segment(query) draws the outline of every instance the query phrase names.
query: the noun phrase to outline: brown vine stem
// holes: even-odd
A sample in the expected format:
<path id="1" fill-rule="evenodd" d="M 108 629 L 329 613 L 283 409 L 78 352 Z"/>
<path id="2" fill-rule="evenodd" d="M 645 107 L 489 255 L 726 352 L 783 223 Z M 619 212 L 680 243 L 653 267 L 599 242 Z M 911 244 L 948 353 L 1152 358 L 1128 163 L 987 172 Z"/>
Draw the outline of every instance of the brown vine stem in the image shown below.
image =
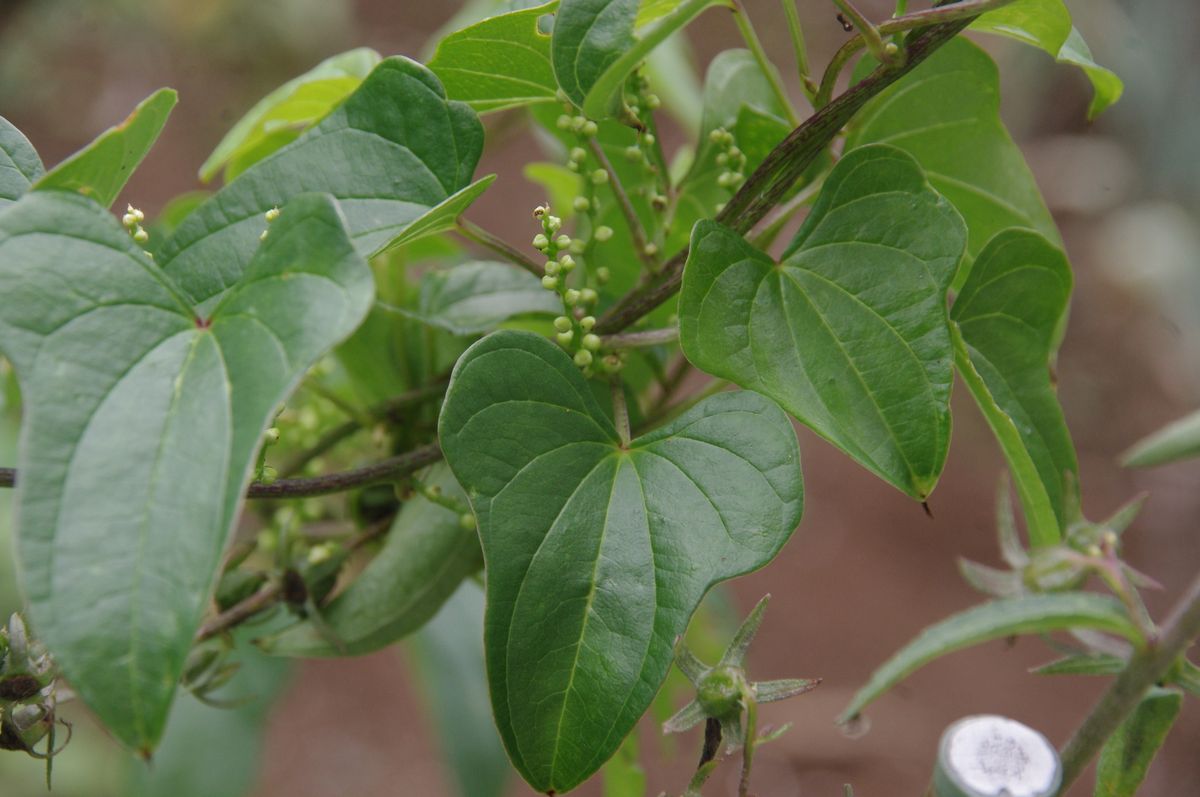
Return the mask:
<path id="1" fill-rule="evenodd" d="M 1156 637 L 1143 648 L 1135 652 L 1126 667 L 1100 699 L 1061 752 L 1063 779 L 1061 792 L 1065 793 L 1097 754 L 1108 739 L 1139 704 L 1148 689 L 1164 677 L 1179 658 L 1200 635 L 1200 575 L 1197 575 L 1170 613 Z"/>
<path id="2" fill-rule="evenodd" d="M 393 482 L 441 459 L 442 453 L 438 445 L 434 443 L 355 469 L 307 478 L 280 479 L 270 484 L 254 483 L 249 486 L 247 497 L 253 499 L 283 499 L 326 495 L 381 483 Z"/>
<path id="3" fill-rule="evenodd" d="M 934 25 L 913 37 L 905 48 L 906 60 L 902 66 L 894 68 L 881 67 L 821 109 L 794 130 L 770 153 L 715 219 L 741 233 L 749 231 L 779 202 L 804 171 L 829 144 L 847 122 L 872 98 L 920 64 L 931 54 L 965 28 L 974 16 Z M 613 334 L 626 328 L 660 305 L 679 290 L 687 254 L 686 248 L 668 261 L 660 272 L 629 293 L 602 315 L 596 326 L 597 334 Z"/>
<path id="4" fill-rule="evenodd" d="M 937 23 L 965 19 L 971 20 L 983 13 L 1010 4 L 1016 0 L 966 0 L 952 4 L 943 4 L 934 8 L 898 17 L 881 23 L 874 28 L 878 36 L 888 36 Z M 848 61 L 859 51 L 870 45 L 862 34 L 846 42 L 834 55 L 827 66 L 812 104 L 818 109 L 824 107 L 829 101 L 838 78 Z"/>
<path id="5" fill-rule="evenodd" d="M 460 235 L 488 249 L 540 278 L 545 274 L 543 267 L 506 242 L 485 229 L 461 217 L 457 221 L 456 230 Z"/>

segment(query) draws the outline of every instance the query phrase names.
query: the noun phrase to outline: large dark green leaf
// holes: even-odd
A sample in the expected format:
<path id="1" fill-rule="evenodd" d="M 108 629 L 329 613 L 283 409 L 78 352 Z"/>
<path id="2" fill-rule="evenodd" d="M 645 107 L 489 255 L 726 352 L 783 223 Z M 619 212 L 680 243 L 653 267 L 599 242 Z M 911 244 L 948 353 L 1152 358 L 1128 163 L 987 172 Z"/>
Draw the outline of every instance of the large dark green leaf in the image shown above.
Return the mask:
<path id="1" fill-rule="evenodd" d="M 1156 754 L 1166 738 L 1182 706 L 1183 696 L 1179 691 L 1152 687 L 1134 711 L 1105 743 L 1098 760 L 1094 797 L 1133 797 L 1144 779 Z"/>
<path id="2" fill-rule="evenodd" d="M 1037 233 L 1027 230 L 1009 230 L 995 237 L 980 254 L 949 315 L 954 323 L 956 366 L 993 431 L 1010 466 L 1025 513 L 1032 542 L 1036 545 L 1054 543 L 1065 526 L 1064 490 L 1066 474 L 1079 472 L 1075 452 L 1051 378 L 1051 367 L 1066 316 L 1072 281 L 1071 271 L 1062 252 Z"/>
<path id="3" fill-rule="evenodd" d="M 158 741 L 188 649 L 206 606 L 225 540 L 240 505 L 262 431 L 279 403 L 314 361 L 361 322 L 373 294 L 371 274 L 344 231 L 342 217 L 328 196 L 305 195 L 289 203 L 239 280 L 211 312 L 200 313 L 129 237 L 118 221 L 91 200 L 72 192 L 33 192 L 0 213 L 0 344 L 16 368 L 26 400 L 18 488 L 21 577 L 34 626 L 72 686 L 120 741 L 146 752 Z"/>
<path id="4" fill-rule="evenodd" d="M 356 89 L 382 58 L 371 48 L 358 48 L 326 59 L 312 69 L 280 86 L 257 103 L 227 133 L 201 167 L 200 178 L 207 183 L 224 167 L 227 182 L 258 160 L 299 136 L 303 130 L 324 116 Z"/>
<path id="5" fill-rule="evenodd" d="M 1012 3 L 982 15 L 972 23 L 972 29 L 1003 35 L 1041 49 L 1061 63 L 1071 64 L 1080 68 L 1093 84 L 1093 98 L 1088 109 L 1088 118 L 1093 119 L 1120 98 L 1124 84 L 1114 72 L 1096 64 L 1082 36 L 1073 26 L 1070 13 L 1062 0 L 1017 0 Z"/>
<path id="6" fill-rule="evenodd" d="M 877 475 L 920 501 L 933 489 L 945 461 L 950 435 L 949 399 L 952 380 L 952 349 L 946 321 L 946 292 L 964 248 L 966 233 L 960 216 L 929 185 L 916 161 L 899 149 L 877 146 L 852 151 L 833 169 L 812 212 L 780 263 L 749 245 L 739 234 L 715 222 L 703 221 L 695 226 L 680 298 L 681 343 L 687 358 L 701 369 L 767 395 Z"/>
<path id="7" fill-rule="evenodd" d="M 41 160 L 33 146 L 19 130 L 0 115 L 0 208 L 20 198 L 45 171 Z"/>
<path id="8" fill-rule="evenodd" d="M 441 40 L 428 66 L 442 82 L 450 98 L 466 102 L 481 113 L 532 104 L 556 101 L 557 86 L 550 58 L 550 36 L 539 30 L 539 20 L 557 9 L 557 0 L 536 7 L 491 17 L 447 36 Z"/>
<path id="9" fill-rule="evenodd" d="M 1065 629 L 1093 629 L 1120 635 L 1132 640 L 1140 639 L 1139 633 L 1118 601 L 1110 597 L 1092 593 L 1072 592 L 1008 598 L 983 604 L 954 615 L 928 628 L 876 670 L 866 685 L 855 696 L 839 718 L 844 723 L 859 715 L 864 708 L 910 674 L 931 661 L 952 652 L 988 641 L 1020 634 L 1039 634 Z"/>
<path id="10" fill-rule="evenodd" d="M 469 349 L 456 366 L 439 424 L 443 451 L 476 510 L 487 569 L 486 652 L 494 715 L 513 764 L 538 791 L 566 792 L 591 774 L 614 752 L 648 706 L 670 667 L 672 640 L 684 631 L 691 614 L 710 585 L 764 565 L 777 553 L 801 517 L 802 491 L 798 447 L 787 417 L 772 402 L 752 392 L 724 393 L 707 399 L 667 425 L 633 441 L 626 449 L 579 371 L 563 351 L 542 337 L 509 331 L 492 334 Z"/>
<path id="11" fill-rule="evenodd" d="M 160 89 L 138 105 L 122 123 L 107 130 L 86 147 L 60 163 L 40 178 L 34 185 L 34 189 L 60 189 L 77 192 L 90 197 L 106 208 L 111 205 L 159 136 L 177 100 L 177 93 L 170 89 Z"/>
<path id="12" fill-rule="evenodd" d="M 300 623 L 264 643 L 265 650 L 276 655 L 318 657 L 365 654 L 392 644 L 424 625 L 468 576 L 483 567 L 476 530 L 463 527 L 457 514 L 418 495 L 404 506 L 393 523 L 382 549 L 348 588 L 323 609 L 321 627 L 309 622 Z M 427 483 L 462 501 L 462 493 L 446 466 L 437 464 L 426 474 Z"/>
<path id="13" fill-rule="evenodd" d="M 478 193 L 469 185 L 483 145 L 483 130 L 475 113 L 465 104 L 449 101 L 436 77 L 420 64 L 398 56 L 381 62 L 347 101 L 295 141 L 254 165 L 190 215 L 161 249 L 158 262 L 198 305 L 214 298 L 239 279 L 265 226 L 261 215 L 296 194 L 311 191 L 330 193 L 338 199 L 358 251 L 371 256 L 391 245 L 433 213 L 444 219 L 443 206 L 453 206 L 452 216 L 463 210 L 457 197 Z M 445 224 L 422 228 L 427 233 L 442 230 Z"/>
<path id="14" fill-rule="evenodd" d="M 968 255 L 973 259 L 996 233 L 1011 227 L 1029 227 L 1058 242 L 1058 233 L 1032 175 L 999 117 L 999 79 L 997 67 L 987 54 L 966 40 L 956 39 L 943 46 L 917 68 L 868 103 L 852 122 L 846 145 L 848 149 L 872 143 L 885 143 L 905 150 L 920 162 L 933 186 L 954 204 L 965 220 L 969 231 Z"/>

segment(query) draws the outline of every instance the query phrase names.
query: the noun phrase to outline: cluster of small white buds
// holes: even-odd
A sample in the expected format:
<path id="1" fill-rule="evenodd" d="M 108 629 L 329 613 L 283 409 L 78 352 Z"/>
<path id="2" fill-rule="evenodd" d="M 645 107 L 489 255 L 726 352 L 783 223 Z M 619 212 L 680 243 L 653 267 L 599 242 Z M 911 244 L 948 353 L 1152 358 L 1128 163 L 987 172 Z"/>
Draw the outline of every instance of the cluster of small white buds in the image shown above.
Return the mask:
<path id="1" fill-rule="evenodd" d="M 264 215 L 267 222 L 269 224 L 273 222 L 279 218 L 281 212 L 278 207 L 273 207 L 266 211 Z M 260 241 L 265 240 L 268 236 L 269 229 L 264 229 L 260 236 Z"/>
<path id="2" fill-rule="evenodd" d="M 723 169 L 717 179 L 717 186 L 733 191 L 740 187 L 745 180 L 744 170 L 747 162 L 745 154 L 737 147 L 732 133 L 722 127 L 710 132 L 709 138 L 712 143 L 718 146 L 720 150 L 715 159 L 717 164 Z"/>
<path id="3" fill-rule="evenodd" d="M 145 244 L 149 239 L 149 233 L 142 227 L 142 223 L 145 219 L 144 213 L 139 209 L 135 208 L 130 204 L 122 218 L 122 224 L 130 233 L 134 241 L 140 244 Z"/>
<path id="4" fill-rule="evenodd" d="M 561 114 L 556 121 L 556 126 L 561 130 L 575 132 L 587 137 L 592 137 L 598 134 L 598 126 L 596 122 L 588 119 L 581 115 L 577 115 Z"/>

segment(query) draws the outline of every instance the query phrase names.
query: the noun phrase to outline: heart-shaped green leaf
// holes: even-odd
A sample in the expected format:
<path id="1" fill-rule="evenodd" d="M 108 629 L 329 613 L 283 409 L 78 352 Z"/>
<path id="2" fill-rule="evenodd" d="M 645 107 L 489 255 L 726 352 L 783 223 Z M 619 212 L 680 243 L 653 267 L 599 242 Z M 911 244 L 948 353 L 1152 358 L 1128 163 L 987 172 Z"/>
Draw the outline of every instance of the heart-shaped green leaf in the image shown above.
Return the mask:
<path id="1" fill-rule="evenodd" d="M 1058 230 L 1042 199 L 1035 180 L 999 115 L 999 72 L 989 55 L 970 42 L 958 37 L 940 48 L 918 67 L 866 104 L 851 123 L 846 145 L 847 149 L 869 144 L 887 144 L 904 150 L 918 160 L 933 186 L 956 206 L 969 228 L 968 255 L 973 259 L 996 233 L 1011 227 L 1034 228 L 1053 241 L 1058 241 Z M 855 75 L 869 73 L 870 65 L 865 58 Z"/>
<path id="2" fill-rule="evenodd" d="M 556 102 L 557 85 L 550 59 L 550 36 L 539 31 L 539 20 L 557 9 L 557 1 L 491 17 L 442 38 L 428 66 L 444 84 L 449 97 L 466 102 L 480 114 L 537 103 Z"/>
<path id="3" fill-rule="evenodd" d="M 965 245 L 966 233 L 962 220 L 946 200 L 930 187 L 915 160 L 898 149 L 878 146 L 851 151 L 834 167 L 809 217 L 779 264 L 732 230 L 712 221 L 700 221 L 694 229 L 680 297 L 681 344 L 688 359 L 701 369 L 767 395 L 864 466 L 910 496 L 922 501 L 934 487 L 945 460 L 950 434 L 949 400 L 952 378 L 952 351 L 946 316 L 946 292 Z"/>
<path id="4" fill-rule="evenodd" d="M 12 124 L 0 115 L 0 208 L 20 198 L 44 172 L 43 164 L 36 150 L 24 135 Z"/>
<path id="5" fill-rule="evenodd" d="M 105 207 L 109 207 L 156 141 L 177 101 L 176 91 L 169 89 L 160 89 L 138 105 L 123 122 L 107 130 L 86 147 L 60 163 L 40 178 L 35 185 L 35 189 L 62 189 L 87 195 Z"/>
<path id="6" fill-rule="evenodd" d="M 488 603 L 485 638 L 494 715 L 516 769 L 539 791 L 567 792 L 591 774 L 615 751 L 651 701 L 672 663 L 672 644 L 710 585 L 764 565 L 776 554 L 798 523 L 803 505 L 798 446 L 789 421 L 774 403 L 753 392 L 721 393 L 702 402 L 672 422 L 622 447 L 615 429 L 568 355 L 549 341 L 528 333 L 505 331 L 492 334 L 470 348 L 457 363 L 439 422 L 444 454 L 474 506 L 487 567 Z"/>
<path id="7" fill-rule="evenodd" d="M 18 489 L 19 561 L 33 625 L 73 687 L 121 741 L 147 753 L 160 738 L 171 698 L 210 593 L 221 552 L 241 501 L 263 430 L 278 404 L 312 363 L 362 321 L 373 296 L 371 273 L 346 234 L 336 204 L 326 195 L 305 195 L 290 201 L 238 281 L 213 311 L 200 316 L 178 287 L 138 247 L 116 219 L 90 199 L 72 193 L 38 190 L 0 212 L 0 344 L 19 375 L 25 400 Z"/>
<path id="8" fill-rule="evenodd" d="M 359 86 L 381 59 L 377 52 L 369 48 L 357 48 L 326 59 L 307 72 L 289 81 L 273 91 L 257 103 L 231 128 L 201 167 L 199 174 L 202 181 L 211 181 L 224 166 L 226 183 L 249 166 L 300 135 L 303 130 L 323 117 Z"/>
<path id="9" fill-rule="evenodd" d="M 342 105 L 292 143 L 251 167 L 185 219 L 156 255 L 165 270 L 198 305 L 208 301 L 236 282 L 255 250 L 263 225 L 262 214 L 301 192 L 324 192 L 338 199 L 357 249 L 367 257 L 387 248 L 419 222 L 446 204 L 461 214 L 459 195 L 474 195 L 470 182 L 483 146 L 483 130 L 477 116 L 466 104 L 448 101 L 438 79 L 421 64 L 397 56 L 382 61 Z M 434 224 L 426 233 L 442 229 Z"/>
<path id="10" fill-rule="evenodd" d="M 1064 496 L 1066 474 L 1078 475 L 1077 458 L 1051 378 L 1051 365 L 1062 334 L 1073 278 L 1063 252 L 1031 230 L 1008 230 L 994 237 L 979 256 L 950 313 L 955 329 L 955 356 L 959 372 L 992 429 L 1009 464 L 1026 517 L 1032 542 L 1036 545 L 1055 543 L 1067 520 Z"/>

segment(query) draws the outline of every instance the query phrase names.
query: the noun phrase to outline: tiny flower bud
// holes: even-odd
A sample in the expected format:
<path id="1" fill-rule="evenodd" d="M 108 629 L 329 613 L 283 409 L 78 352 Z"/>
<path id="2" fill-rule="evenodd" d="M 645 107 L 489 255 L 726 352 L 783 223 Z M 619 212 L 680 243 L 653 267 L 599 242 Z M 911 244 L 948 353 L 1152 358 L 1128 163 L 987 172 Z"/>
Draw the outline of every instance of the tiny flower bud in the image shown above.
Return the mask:
<path id="1" fill-rule="evenodd" d="M 645 103 L 648 108 L 653 109 L 658 109 L 661 105 L 661 100 L 656 94 L 650 93 L 645 96 Z"/>
<path id="2" fill-rule="evenodd" d="M 261 476 L 260 480 L 262 484 L 271 485 L 277 480 L 278 476 L 277 470 L 273 467 L 269 465 L 264 465 L 261 472 Z"/>
<path id="3" fill-rule="evenodd" d="M 889 42 L 885 44 L 883 51 L 885 56 L 890 58 L 894 57 L 898 54 L 899 50 L 898 46 L 893 42 Z"/>
<path id="4" fill-rule="evenodd" d="M 581 368 L 589 366 L 593 361 L 593 356 L 592 352 L 586 349 L 582 349 L 574 354 L 574 363 Z"/>
<path id="5" fill-rule="evenodd" d="M 644 254 L 649 257 L 653 257 L 657 255 L 659 251 L 658 247 L 655 243 L 651 242 L 645 245 L 643 249 Z"/>
<path id="6" fill-rule="evenodd" d="M 609 180 L 608 172 L 603 169 L 595 169 L 590 176 L 592 182 L 596 184 L 606 184 Z"/>
<path id="7" fill-rule="evenodd" d="M 571 329 L 572 323 L 570 319 L 566 316 L 557 316 L 553 322 L 555 329 L 559 332 L 565 332 Z"/>
<path id="8" fill-rule="evenodd" d="M 584 332 L 590 332 L 594 327 L 596 323 L 596 318 L 590 315 L 583 317 L 580 321 L 580 325 Z"/>
<path id="9" fill-rule="evenodd" d="M 122 224 L 128 229 L 132 229 L 137 226 L 138 222 L 137 218 L 132 212 L 128 212 L 122 216 Z"/>
<path id="10" fill-rule="evenodd" d="M 265 241 L 268 236 L 268 230 L 264 230 L 260 235 L 259 240 L 261 241 Z"/>
<path id="11" fill-rule="evenodd" d="M 603 242 L 608 241 L 613 236 L 613 229 L 606 225 L 602 225 L 595 230 L 594 237 L 596 241 Z"/>
<path id="12" fill-rule="evenodd" d="M 653 133 L 646 132 L 643 136 L 643 141 L 646 146 L 652 146 L 656 143 L 656 138 Z"/>
<path id="13" fill-rule="evenodd" d="M 476 521 L 474 515 L 470 513 L 465 513 L 459 516 L 459 523 L 461 528 L 467 532 L 476 528 Z"/>
<path id="14" fill-rule="evenodd" d="M 569 346 L 572 341 L 575 333 L 570 329 L 556 334 L 556 338 L 559 344 L 564 347 Z"/>
<path id="15" fill-rule="evenodd" d="M 668 201 L 667 197 L 661 194 L 655 194 L 651 199 L 652 206 L 655 210 L 662 211 L 667 207 Z"/>
<path id="16" fill-rule="evenodd" d="M 566 114 L 563 114 L 558 117 L 556 121 L 556 127 L 561 130 L 566 130 L 570 128 L 572 124 L 572 117 Z"/>
<path id="17" fill-rule="evenodd" d="M 722 128 L 716 128 L 710 132 L 709 137 L 710 141 L 715 144 L 721 144 L 724 140 L 724 136 L 726 131 Z"/>
<path id="18" fill-rule="evenodd" d="M 553 215 L 551 215 L 546 218 L 545 224 L 550 233 L 555 233 L 561 228 L 562 224 L 561 218 Z"/>
<path id="19" fill-rule="evenodd" d="M 717 177 L 717 185 L 723 188 L 727 188 L 731 186 L 733 181 L 733 173 L 728 171 L 724 171 Z"/>
<path id="20" fill-rule="evenodd" d="M 264 441 L 266 445 L 273 445 L 279 442 L 280 436 L 280 430 L 276 427 L 269 427 L 264 433 Z"/>
<path id="21" fill-rule="evenodd" d="M 566 248 L 570 246 L 572 240 L 569 236 L 565 234 L 561 234 L 555 239 L 555 243 L 557 247 L 562 248 Z"/>
<path id="22" fill-rule="evenodd" d="M 265 212 L 265 220 L 269 223 L 273 222 L 279 218 L 281 212 L 278 207 L 274 207 Z"/>
<path id="23" fill-rule="evenodd" d="M 729 155 L 723 152 L 718 154 L 716 158 L 716 163 L 721 166 L 725 166 L 729 160 Z"/>
<path id="24" fill-rule="evenodd" d="M 598 295 L 596 291 L 590 288 L 585 288 L 581 290 L 580 296 L 582 304 L 589 305 L 594 305 L 598 300 Z"/>
<path id="25" fill-rule="evenodd" d="M 641 148 L 635 145 L 633 145 L 625 148 L 624 154 L 627 159 L 632 162 L 637 162 L 643 158 L 643 154 Z"/>
<path id="26" fill-rule="evenodd" d="M 548 274 L 542 278 L 542 284 L 545 289 L 553 291 L 558 288 L 558 281 L 557 277 Z"/>
<path id="27" fill-rule="evenodd" d="M 145 229 L 140 226 L 138 226 L 132 237 L 138 243 L 143 244 L 147 242 L 149 238 L 149 235 Z"/>
<path id="28" fill-rule="evenodd" d="M 584 196 L 576 196 L 573 201 L 573 206 L 576 211 L 581 212 L 585 212 L 590 209 L 591 204 L 589 199 Z"/>
<path id="29" fill-rule="evenodd" d="M 549 244 L 549 239 L 544 233 L 539 233 L 533 237 L 532 243 L 533 247 L 539 250 L 544 250 Z"/>
<path id="30" fill-rule="evenodd" d="M 571 307 L 575 306 L 579 300 L 580 292 L 575 289 L 568 289 L 563 296 L 563 300 L 566 306 Z"/>
<path id="31" fill-rule="evenodd" d="M 573 239 L 569 247 L 569 251 L 573 254 L 580 255 L 586 250 L 587 242 L 582 239 Z"/>
<path id="32" fill-rule="evenodd" d="M 571 119 L 571 127 L 576 131 L 581 131 L 588 121 L 585 117 L 576 115 Z"/>
<path id="33" fill-rule="evenodd" d="M 576 264 L 572 256 L 564 253 L 559 258 L 559 263 L 563 271 L 568 273 L 574 268 Z"/>
<path id="34" fill-rule="evenodd" d="M 587 156 L 587 152 L 581 147 L 575 147 L 570 151 L 569 158 L 570 160 L 579 162 L 585 160 Z"/>
<path id="35" fill-rule="evenodd" d="M 596 270 L 595 275 L 598 283 L 602 285 L 606 284 L 609 280 L 611 276 L 610 271 L 607 267 L 601 267 Z"/>
<path id="36" fill-rule="evenodd" d="M 590 137 L 597 135 L 598 131 L 598 126 L 596 122 L 589 120 L 582 126 L 581 131 L 583 135 Z"/>
<path id="37" fill-rule="evenodd" d="M 545 274 L 553 277 L 558 275 L 561 270 L 561 266 L 558 261 L 546 261 L 544 268 Z"/>
<path id="38" fill-rule="evenodd" d="M 533 216 L 540 219 L 544 216 L 549 212 L 549 208 L 542 205 L 537 205 L 533 211 Z"/>
<path id="39" fill-rule="evenodd" d="M 590 333 L 583 337 L 582 342 L 583 348 L 592 351 L 597 351 L 600 349 L 602 342 L 600 337 L 594 334 Z"/>
<path id="40" fill-rule="evenodd" d="M 732 159 L 738 159 L 742 156 L 742 152 L 736 145 L 731 147 L 727 151 L 728 157 Z"/>

